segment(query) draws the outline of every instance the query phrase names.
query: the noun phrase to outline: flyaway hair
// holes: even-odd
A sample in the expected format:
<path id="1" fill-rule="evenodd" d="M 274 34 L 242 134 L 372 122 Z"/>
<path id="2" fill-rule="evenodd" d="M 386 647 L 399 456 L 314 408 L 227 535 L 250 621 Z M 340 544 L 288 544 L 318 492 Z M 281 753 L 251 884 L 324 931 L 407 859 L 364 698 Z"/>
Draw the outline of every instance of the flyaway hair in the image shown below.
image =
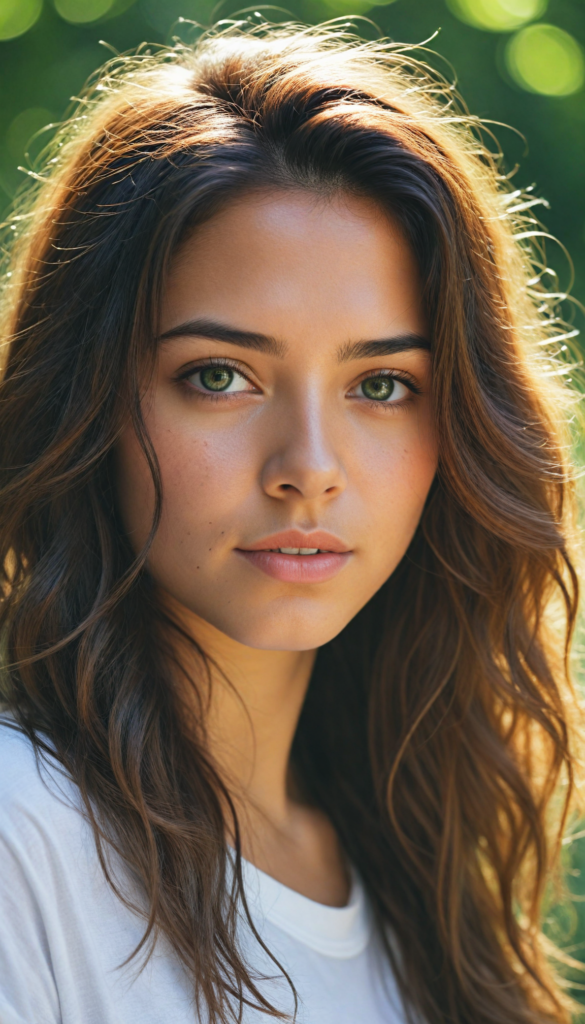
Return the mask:
<path id="1" fill-rule="evenodd" d="M 163 502 L 156 458 L 141 418 L 140 397 L 154 365 L 160 300 L 171 258 L 184 238 L 225 204 L 257 192 L 307 190 L 325 198 L 341 192 L 368 197 L 400 222 L 418 260 L 431 336 L 439 469 L 413 542 L 395 573 L 341 635 L 320 650 L 293 747 L 293 770 L 304 795 L 328 815 L 365 886 L 412 1019 L 434 1024 L 525 1024 L 569 1020 L 569 1010 L 550 970 L 541 933 L 540 906 L 571 798 L 575 760 L 567 654 L 577 607 L 577 578 L 570 555 L 574 504 L 565 425 L 569 404 L 555 353 L 556 322 L 548 318 L 526 247 L 525 207 L 481 142 L 476 123 L 458 110 L 445 84 L 407 49 L 383 42 L 361 43 L 340 29 L 230 25 L 210 33 L 197 44 L 113 61 L 86 92 L 73 118 L 58 131 L 36 185 L 16 220 L 3 314 L 7 346 L 0 400 L 0 530 L 5 701 L 42 756 L 48 742 L 79 787 L 106 870 L 112 847 L 126 864 L 138 895 L 120 894 L 145 913 L 144 953 L 162 933 L 192 977 L 196 1000 L 212 1024 L 241 1020 L 246 1003 L 280 1018 L 238 949 L 236 927 L 243 896 L 239 850 L 232 874 L 225 837 L 225 808 L 231 804 L 205 748 L 205 712 L 209 679 L 204 652 L 199 652 L 200 673 L 187 681 L 200 713 L 188 727 L 173 658 L 172 631 L 147 568 L 147 548 L 135 558 L 120 523 L 112 478 L 116 441 L 130 417 L 150 463 L 158 497 L 153 534 Z"/>

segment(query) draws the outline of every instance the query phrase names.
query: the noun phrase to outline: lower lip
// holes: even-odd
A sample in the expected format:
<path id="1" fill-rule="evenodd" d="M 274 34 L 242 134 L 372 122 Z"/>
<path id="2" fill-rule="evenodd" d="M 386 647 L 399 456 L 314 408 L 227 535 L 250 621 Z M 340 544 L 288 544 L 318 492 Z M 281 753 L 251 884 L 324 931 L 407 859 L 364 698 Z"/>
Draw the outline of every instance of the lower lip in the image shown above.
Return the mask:
<path id="1" fill-rule="evenodd" d="M 238 553 L 268 576 L 285 582 L 304 583 L 313 583 L 324 582 L 333 578 L 338 574 L 350 558 L 351 552 L 338 553 L 334 552 L 327 552 L 314 555 L 289 555 L 267 550 L 253 551 L 237 549 Z"/>

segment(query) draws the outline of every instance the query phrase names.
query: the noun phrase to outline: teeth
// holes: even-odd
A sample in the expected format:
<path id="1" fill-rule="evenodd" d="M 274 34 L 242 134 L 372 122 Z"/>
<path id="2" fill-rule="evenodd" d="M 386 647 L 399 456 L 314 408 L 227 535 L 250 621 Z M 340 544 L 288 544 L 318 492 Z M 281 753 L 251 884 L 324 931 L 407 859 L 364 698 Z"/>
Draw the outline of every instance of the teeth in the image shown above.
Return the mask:
<path id="1" fill-rule="evenodd" d="M 291 555 L 313 555 L 319 552 L 319 548 L 299 548 L 287 547 L 285 548 L 278 548 L 279 552 L 284 554 Z"/>

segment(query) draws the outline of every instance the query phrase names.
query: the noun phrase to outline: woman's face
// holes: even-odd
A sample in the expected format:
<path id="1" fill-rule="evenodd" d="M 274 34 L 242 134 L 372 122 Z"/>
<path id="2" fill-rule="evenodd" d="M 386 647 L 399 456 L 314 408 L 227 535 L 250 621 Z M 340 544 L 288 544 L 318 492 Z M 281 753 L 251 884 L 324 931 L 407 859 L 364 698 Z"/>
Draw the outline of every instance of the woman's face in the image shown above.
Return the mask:
<path id="1" fill-rule="evenodd" d="M 399 228 L 370 201 L 344 196 L 326 200 L 299 193 L 248 198 L 233 204 L 196 231 L 179 252 L 170 273 L 163 306 L 158 366 L 143 407 L 145 422 L 159 460 L 163 486 L 163 518 L 149 554 L 149 569 L 160 586 L 178 603 L 235 640 L 255 648 L 308 651 L 332 639 L 370 599 L 400 562 L 414 533 L 436 469 L 436 444 L 431 404 L 428 335 L 415 259 Z M 119 444 L 118 476 L 121 512 L 133 546 L 138 550 L 148 535 L 153 508 L 153 485 L 132 427 L 128 427 Z"/>

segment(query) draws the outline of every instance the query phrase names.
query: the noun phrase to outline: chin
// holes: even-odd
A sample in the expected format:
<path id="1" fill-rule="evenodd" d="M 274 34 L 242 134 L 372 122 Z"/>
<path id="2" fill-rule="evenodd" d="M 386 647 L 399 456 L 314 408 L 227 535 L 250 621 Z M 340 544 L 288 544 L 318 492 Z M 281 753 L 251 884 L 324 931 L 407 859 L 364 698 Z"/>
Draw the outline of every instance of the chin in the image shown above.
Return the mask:
<path id="1" fill-rule="evenodd" d="M 334 623 L 329 616 L 323 616 L 323 622 L 314 614 L 295 614 L 290 612 L 286 614 L 269 614 L 239 617 L 237 621 L 214 622 L 213 624 L 232 639 L 248 647 L 266 650 L 297 651 L 313 650 L 324 645 L 340 633 L 350 619 L 337 619 Z"/>

